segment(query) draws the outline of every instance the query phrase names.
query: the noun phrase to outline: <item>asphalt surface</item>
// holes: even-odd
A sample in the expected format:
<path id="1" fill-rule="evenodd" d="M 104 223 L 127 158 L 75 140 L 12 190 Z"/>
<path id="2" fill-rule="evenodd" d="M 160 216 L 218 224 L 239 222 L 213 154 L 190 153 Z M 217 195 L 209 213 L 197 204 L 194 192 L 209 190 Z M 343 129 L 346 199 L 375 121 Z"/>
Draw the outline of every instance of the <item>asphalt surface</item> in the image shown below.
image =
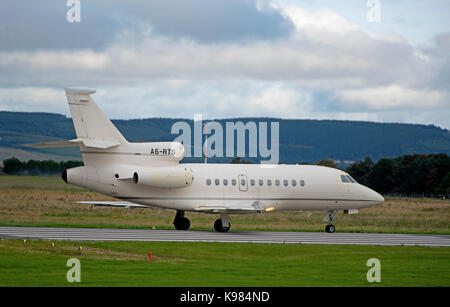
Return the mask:
<path id="1" fill-rule="evenodd" d="M 160 241 L 183 242 L 223 242 L 246 243 L 310 244 L 341 245 L 372 245 L 395 246 L 450 246 L 450 235 L 422 235 L 400 234 L 376 234 L 354 233 L 337 233 L 333 234 L 323 233 L 248 231 L 232 231 L 225 233 L 218 233 L 214 231 L 189 231 L 167 230 L 125 229 L 100 229 L 78 228 L 54 228 L 32 227 L 0 227 L 0 237 L 7 238 L 84 241 Z"/>

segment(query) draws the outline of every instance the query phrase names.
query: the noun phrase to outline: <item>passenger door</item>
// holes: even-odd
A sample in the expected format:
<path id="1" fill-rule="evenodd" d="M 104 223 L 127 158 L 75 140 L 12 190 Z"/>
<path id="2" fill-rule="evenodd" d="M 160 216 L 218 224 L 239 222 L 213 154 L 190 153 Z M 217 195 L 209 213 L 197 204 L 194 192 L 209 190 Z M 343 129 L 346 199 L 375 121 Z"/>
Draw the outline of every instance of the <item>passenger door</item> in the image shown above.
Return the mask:
<path id="1" fill-rule="evenodd" d="M 239 190 L 244 192 L 248 190 L 248 183 L 247 176 L 243 174 L 240 174 L 238 177 L 239 186 Z"/>

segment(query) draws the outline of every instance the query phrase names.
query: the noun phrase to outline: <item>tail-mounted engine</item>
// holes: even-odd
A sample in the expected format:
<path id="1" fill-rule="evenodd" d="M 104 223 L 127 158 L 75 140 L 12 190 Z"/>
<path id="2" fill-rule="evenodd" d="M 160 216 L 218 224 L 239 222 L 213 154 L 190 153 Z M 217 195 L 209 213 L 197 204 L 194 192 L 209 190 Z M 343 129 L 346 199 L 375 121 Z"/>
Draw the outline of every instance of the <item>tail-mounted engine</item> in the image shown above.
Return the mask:
<path id="1" fill-rule="evenodd" d="M 162 167 L 146 168 L 142 168 L 134 172 L 133 177 L 133 182 L 136 184 L 147 185 L 147 186 L 163 188 L 181 188 L 189 186 L 192 184 L 193 178 L 192 172 L 189 168 L 178 167 Z"/>

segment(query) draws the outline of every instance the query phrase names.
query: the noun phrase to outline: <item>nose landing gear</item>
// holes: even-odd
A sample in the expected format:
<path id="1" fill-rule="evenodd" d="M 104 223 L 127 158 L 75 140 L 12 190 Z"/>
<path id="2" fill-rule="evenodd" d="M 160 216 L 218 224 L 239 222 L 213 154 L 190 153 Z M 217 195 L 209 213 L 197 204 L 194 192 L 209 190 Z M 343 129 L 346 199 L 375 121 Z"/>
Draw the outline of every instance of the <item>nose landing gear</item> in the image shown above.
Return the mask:
<path id="1" fill-rule="evenodd" d="M 335 233 L 336 229 L 334 225 L 332 223 L 335 217 L 335 212 L 331 210 L 327 213 L 327 214 L 324 219 L 325 222 L 328 222 L 328 225 L 325 227 L 325 231 L 328 233 Z"/>
<path id="2" fill-rule="evenodd" d="M 335 226 L 331 224 L 330 224 L 325 227 L 325 231 L 328 233 L 334 233 L 335 231 Z"/>

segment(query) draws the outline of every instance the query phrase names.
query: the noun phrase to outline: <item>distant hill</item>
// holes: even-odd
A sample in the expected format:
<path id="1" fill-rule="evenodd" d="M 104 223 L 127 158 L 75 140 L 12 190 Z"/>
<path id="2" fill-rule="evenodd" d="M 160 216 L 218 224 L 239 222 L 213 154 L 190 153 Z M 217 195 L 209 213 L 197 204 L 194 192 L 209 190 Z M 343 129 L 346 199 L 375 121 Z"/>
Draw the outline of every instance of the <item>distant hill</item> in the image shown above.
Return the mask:
<path id="1" fill-rule="evenodd" d="M 395 124 L 349 121 L 321 120 L 293 120 L 262 118 L 217 119 L 225 128 L 224 122 L 229 121 L 279 122 L 280 132 L 280 162 L 285 163 L 315 162 L 322 159 L 330 159 L 342 161 L 359 161 L 369 156 L 375 161 L 384 157 L 394 157 L 410 154 L 419 153 L 423 154 L 442 153 L 450 154 L 450 131 L 431 125 Z M 63 115 L 47 113 L 33 113 L 0 111 L 0 160 L 15 156 L 22 160 L 37 159 L 41 160 L 45 158 L 57 160 L 82 159 L 77 148 L 46 149 L 33 149 L 22 146 L 23 144 L 75 138 L 75 133 L 71 119 Z M 171 128 L 174 123 L 181 120 L 188 122 L 193 132 L 193 120 L 158 118 L 149 119 L 113 120 L 116 126 L 129 141 L 163 141 L 172 140 L 177 136 L 171 134 Z M 230 161 L 231 157 L 226 159 L 211 159 L 210 162 Z M 185 158 L 186 162 L 200 161 L 201 159 Z M 249 159 L 255 161 L 259 159 Z"/>

